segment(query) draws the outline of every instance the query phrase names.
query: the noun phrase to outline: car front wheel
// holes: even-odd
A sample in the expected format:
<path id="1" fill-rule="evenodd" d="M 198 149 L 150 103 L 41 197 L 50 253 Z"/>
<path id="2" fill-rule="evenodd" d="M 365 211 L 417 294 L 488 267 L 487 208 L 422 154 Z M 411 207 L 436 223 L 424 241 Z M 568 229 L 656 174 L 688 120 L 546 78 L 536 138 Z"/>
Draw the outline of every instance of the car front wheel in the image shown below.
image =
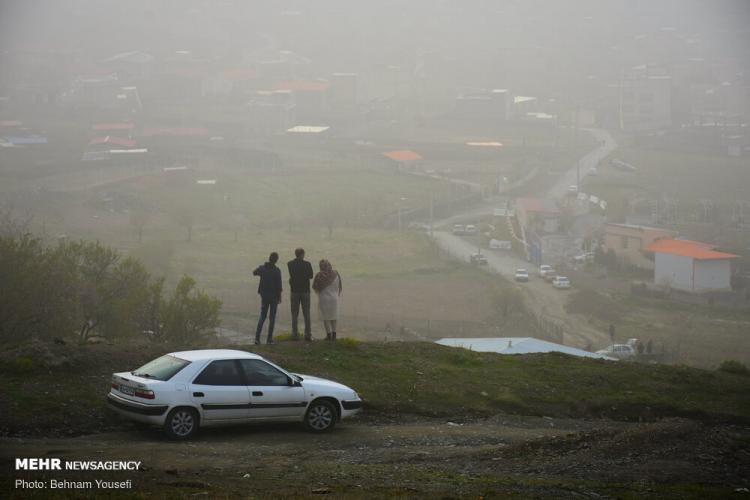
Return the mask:
<path id="1" fill-rule="evenodd" d="M 170 411 L 166 419 L 164 427 L 165 433 L 170 439 L 177 440 L 185 440 L 190 438 L 197 432 L 199 425 L 199 419 L 198 414 L 194 409 L 183 407 L 181 408 L 176 408 Z"/>
<path id="2" fill-rule="evenodd" d="M 308 430 L 315 432 L 324 432 L 333 428 L 336 422 L 337 414 L 334 406 L 330 401 L 322 400 L 314 401 L 309 407 L 305 416 L 305 425 Z"/>

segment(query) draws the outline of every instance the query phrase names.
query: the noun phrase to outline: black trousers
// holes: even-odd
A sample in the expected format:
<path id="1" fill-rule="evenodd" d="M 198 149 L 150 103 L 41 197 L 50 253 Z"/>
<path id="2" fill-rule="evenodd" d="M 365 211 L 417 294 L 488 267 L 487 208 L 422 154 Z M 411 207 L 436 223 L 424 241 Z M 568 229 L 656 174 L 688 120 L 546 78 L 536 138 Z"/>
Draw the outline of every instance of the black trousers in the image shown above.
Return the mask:
<path id="1" fill-rule="evenodd" d="M 310 293 L 298 293 L 292 292 L 290 296 L 292 328 L 292 336 L 295 338 L 299 338 L 298 325 L 299 310 L 301 305 L 305 325 L 304 334 L 306 339 L 311 339 L 310 304 Z"/>

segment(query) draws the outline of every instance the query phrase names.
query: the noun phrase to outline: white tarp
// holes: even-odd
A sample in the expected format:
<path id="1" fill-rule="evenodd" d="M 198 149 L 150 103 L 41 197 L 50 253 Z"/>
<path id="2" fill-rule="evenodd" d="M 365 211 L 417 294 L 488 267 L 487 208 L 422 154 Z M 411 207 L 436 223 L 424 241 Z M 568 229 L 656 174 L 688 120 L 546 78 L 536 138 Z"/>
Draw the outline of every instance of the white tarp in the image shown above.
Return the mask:
<path id="1" fill-rule="evenodd" d="M 500 354 L 525 354 L 536 353 L 559 352 L 575 356 L 600 359 L 610 359 L 609 357 L 584 350 L 542 340 L 530 337 L 501 337 L 499 338 L 444 338 L 435 342 L 438 344 L 451 347 L 459 347 L 479 352 L 492 352 Z"/>

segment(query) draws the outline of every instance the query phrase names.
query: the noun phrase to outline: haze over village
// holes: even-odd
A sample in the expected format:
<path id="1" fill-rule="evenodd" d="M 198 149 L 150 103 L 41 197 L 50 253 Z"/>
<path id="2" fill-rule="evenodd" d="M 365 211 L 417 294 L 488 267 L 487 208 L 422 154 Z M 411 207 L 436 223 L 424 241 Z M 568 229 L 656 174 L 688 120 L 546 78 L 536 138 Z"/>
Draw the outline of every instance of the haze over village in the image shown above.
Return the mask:
<path id="1" fill-rule="evenodd" d="M 373 485 L 372 497 L 519 493 L 523 497 L 565 497 L 564 481 L 606 496 L 700 497 L 747 491 L 748 373 L 750 330 L 750 3 L 739 0 L 415 1 L 65 0 L 0 0 L 0 356 L 0 380 L 13 389 L 0 397 L 0 440 L 27 437 L 3 461 L 45 448 L 33 438 L 70 439 L 57 448 L 92 450 L 109 434 L 116 443 L 106 453 L 142 453 L 141 445 L 127 446 L 118 432 L 131 432 L 127 415 L 115 416 L 104 399 L 111 374 L 113 393 L 145 362 L 169 353 L 206 349 L 250 351 L 288 370 L 289 385 L 303 387 L 295 372 L 317 374 L 351 385 L 358 400 L 335 402 L 333 446 L 321 481 L 308 463 L 292 473 L 316 487 L 283 486 L 272 473 L 259 483 L 257 494 L 355 496 Z M 224 465 L 207 473 L 200 486 L 144 486 L 146 493 L 230 495 L 239 491 L 247 467 L 238 444 L 221 455 Z M 618 454 L 641 453 L 642 469 L 624 459 L 614 465 L 575 455 L 576 473 L 557 463 L 554 440 L 581 439 L 593 447 L 599 432 L 611 437 Z M 655 456 L 676 461 L 676 449 L 649 448 L 650 436 L 680 434 L 709 460 L 688 459 L 659 483 Z M 257 440 L 274 449 L 300 437 L 284 427 L 242 432 L 240 442 Z M 279 472 L 323 441 L 304 441 L 274 455 L 268 470 Z M 412 448 L 386 466 L 384 441 L 368 441 L 366 418 L 387 438 Z M 432 488 L 422 476 L 409 482 L 414 453 L 444 476 Z M 67 400 L 63 419 L 36 410 L 58 406 L 46 400 L 48 382 Z M 234 440 L 232 430 L 201 433 L 201 446 Z M 498 451 L 500 446 L 539 446 L 541 457 Z M 543 470 L 551 489 L 527 482 L 532 470 Z M 372 456 L 348 449 L 359 438 L 376 450 Z M 429 441 L 450 423 L 448 445 Z M 311 263 L 310 276 L 292 275 L 302 259 Z M 446 445 L 468 453 L 465 470 Z M 299 402 L 299 416 L 310 429 L 310 408 Z M 172 468 L 167 458 L 148 473 L 157 476 Z M 385 482 L 373 480 L 370 467 L 384 467 Z M 198 409 L 187 412 L 202 424 L 210 419 Z M 73 388 L 87 403 L 73 406 Z M 3 476 L 18 499 L 25 493 Z M 152 444 L 154 437 L 142 432 L 137 441 Z M 614 480 L 595 472 L 613 467 Z M 526 479 L 501 483 L 510 472 Z M 280 269 L 279 289 L 268 284 Z M 333 464 L 349 472 L 331 477 Z"/>

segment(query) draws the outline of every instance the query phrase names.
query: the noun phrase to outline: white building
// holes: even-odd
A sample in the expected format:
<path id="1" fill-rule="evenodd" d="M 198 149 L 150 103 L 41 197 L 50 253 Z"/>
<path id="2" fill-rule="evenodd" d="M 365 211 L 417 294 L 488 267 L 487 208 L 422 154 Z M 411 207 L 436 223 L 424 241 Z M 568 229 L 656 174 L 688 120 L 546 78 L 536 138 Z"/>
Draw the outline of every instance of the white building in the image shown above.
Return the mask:
<path id="1" fill-rule="evenodd" d="M 715 245 L 688 240 L 660 239 L 648 246 L 647 250 L 654 253 L 655 258 L 654 277 L 655 284 L 667 286 L 679 290 L 691 292 L 698 292 L 731 290 L 731 259 L 738 258 L 738 255 L 715 251 Z"/>
<path id="2" fill-rule="evenodd" d="M 501 354 L 524 354 L 558 352 L 575 356 L 602 359 L 610 359 L 609 357 L 584 350 L 571 347 L 530 337 L 500 337 L 498 338 L 444 338 L 435 342 L 438 344 L 451 347 L 458 347 L 467 349 L 478 352 L 491 352 Z"/>

